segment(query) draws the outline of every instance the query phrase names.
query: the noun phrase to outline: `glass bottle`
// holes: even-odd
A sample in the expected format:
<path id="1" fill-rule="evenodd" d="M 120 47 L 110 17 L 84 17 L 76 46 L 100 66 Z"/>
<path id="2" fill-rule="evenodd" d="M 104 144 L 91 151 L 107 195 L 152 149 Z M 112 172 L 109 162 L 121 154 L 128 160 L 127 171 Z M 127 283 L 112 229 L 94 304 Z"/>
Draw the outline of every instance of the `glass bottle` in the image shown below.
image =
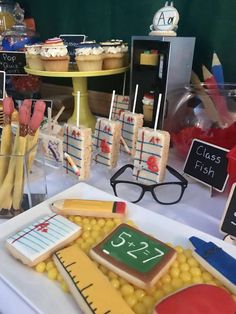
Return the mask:
<path id="1" fill-rule="evenodd" d="M 20 7 L 18 3 L 14 6 L 13 15 L 15 22 L 15 24 L 8 30 L 2 33 L 3 38 L 2 41 L 2 49 L 6 51 L 19 51 L 24 50 L 24 46 L 27 45 L 33 44 L 39 41 L 39 36 L 36 32 L 31 29 L 28 29 L 23 21 L 24 21 L 24 10 Z"/>
<path id="2" fill-rule="evenodd" d="M 4 31 L 11 28 L 12 27 L 14 23 L 13 12 L 15 4 L 16 3 L 10 0 L 0 0 L 0 34 Z"/>

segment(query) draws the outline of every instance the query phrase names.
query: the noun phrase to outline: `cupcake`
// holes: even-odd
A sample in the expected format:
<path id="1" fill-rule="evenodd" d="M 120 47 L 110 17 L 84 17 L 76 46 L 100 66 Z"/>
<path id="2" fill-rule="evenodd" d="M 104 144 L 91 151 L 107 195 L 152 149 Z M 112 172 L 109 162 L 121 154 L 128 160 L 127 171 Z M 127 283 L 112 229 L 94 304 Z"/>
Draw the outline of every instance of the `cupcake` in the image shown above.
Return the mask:
<path id="1" fill-rule="evenodd" d="M 67 48 L 63 43 L 63 41 L 59 38 L 53 38 L 45 41 L 46 42 L 42 45 L 41 52 L 41 58 L 43 63 L 44 69 L 44 70 L 49 71 L 64 72 L 68 71 L 69 63 L 69 57 Z"/>
<path id="2" fill-rule="evenodd" d="M 102 47 L 98 44 L 93 41 L 91 42 L 83 42 L 78 45 L 78 48 L 75 49 L 75 58 L 77 65 L 79 71 L 98 71 L 102 70 L 103 58 L 103 53 L 104 51 Z"/>
<path id="3" fill-rule="evenodd" d="M 43 64 L 40 56 L 42 44 L 34 44 L 32 45 L 25 45 L 26 55 L 26 61 L 29 68 L 34 70 L 38 70 L 42 71 L 44 68 L 43 69 Z"/>
<path id="4" fill-rule="evenodd" d="M 142 98 L 143 108 L 144 120 L 147 121 L 152 121 L 153 112 L 154 96 L 154 92 L 152 91 L 148 93 L 145 93 L 143 99 Z"/>
<path id="5" fill-rule="evenodd" d="M 120 40 L 116 40 L 114 41 L 109 41 L 100 43 L 104 51 L 103 69 L 106 70 L 119 68 L 123 67 L 124 56 L 124 52 L 122 52 L 122 48 L 121 47 L 122 45 Z"/>
<path id="6" fill-rule="evenodd" d="M 124 54 L 123 59 L 123 66 L 125 67 L 129 65 L 129 56 L 128 49 L 128 45 L 129 44 L 125 43 L 122 42 L 121 46 L 121 50 L 123 53 Z"/>

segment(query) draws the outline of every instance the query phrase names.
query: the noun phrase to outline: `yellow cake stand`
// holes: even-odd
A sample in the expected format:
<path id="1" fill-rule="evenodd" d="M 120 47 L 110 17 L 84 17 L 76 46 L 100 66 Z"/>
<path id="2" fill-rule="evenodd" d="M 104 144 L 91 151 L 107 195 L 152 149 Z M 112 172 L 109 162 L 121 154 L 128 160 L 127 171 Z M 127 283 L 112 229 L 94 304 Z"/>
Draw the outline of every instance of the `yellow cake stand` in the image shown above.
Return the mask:
<path id="1" fill-rule="evenodd" d="M 74 111 L 71 117 L 68 122 L 74 124 L 76 123 L 77 107 L 77 92 L 80 91 L 80 110 L 79 119 L 80 125 L 93 128 L 95 127 L 95 121 L 96 121 L 94 116 L 91 112 L 88 102 L 87 77 L 105 76 L 118 74 L 126 72 L 129 67 L 124 67 L 116 69 L 108 70 L 95 71 L 81 72 L 77 71 L 59 72 L 42 71 L 29 69 L 30 68 L 25 67 L 26 73 L 39 76 L 52 77 L 68 77 L 72 78 L 73 89 L 74 103 Z"/>

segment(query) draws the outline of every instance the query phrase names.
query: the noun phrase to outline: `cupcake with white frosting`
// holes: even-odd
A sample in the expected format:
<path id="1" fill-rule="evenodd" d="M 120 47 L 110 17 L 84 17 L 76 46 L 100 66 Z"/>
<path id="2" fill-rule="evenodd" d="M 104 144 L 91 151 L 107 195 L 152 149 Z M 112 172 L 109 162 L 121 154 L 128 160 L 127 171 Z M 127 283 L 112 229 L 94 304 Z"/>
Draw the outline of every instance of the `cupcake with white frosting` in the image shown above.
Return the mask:
<path id="1" fill-rule="evenodd" d="M 44 69 L 44 70 L 49 71 L 64 72 L 68 71 L 69 65 L 69 57 L 67 47 L 60 38 L 53 38 L 45 41 L 46 42 L 42 45 L 41 52 L 41 58 L 43 63 Z"/>
<path id="2" fill-rule="evenodd" d="M 34 70 L 38 70 L 42 71 L 44 69 L 40 54 L 41 52 L 42 44 L 35 44 L 31 45 L 25 45 L 26 57 L 26 61 L 29 68 Z"/>
<path id="3" fill-rule="evenodd" d="M 79 71 L 98 71 L 102 70 L 103 56 L 104 51 L 102 47 L 98 44 L 93 41 L 89 42 L 83 42 L 78 45 L 78 48 L 75 49 L 75 53 L 76 57 L 75 58 L 77 65 Z"/>
<path id="4" fill-rule="evenodd" d="M 118 40 L 111 40 L 113 41 L 102 42 L 100 43 L 104 51 L 103 69 L 106 70 L 114 69 L 123 67 L 124 63 L 124 53 L 122 50 L 122 41 Z"/>

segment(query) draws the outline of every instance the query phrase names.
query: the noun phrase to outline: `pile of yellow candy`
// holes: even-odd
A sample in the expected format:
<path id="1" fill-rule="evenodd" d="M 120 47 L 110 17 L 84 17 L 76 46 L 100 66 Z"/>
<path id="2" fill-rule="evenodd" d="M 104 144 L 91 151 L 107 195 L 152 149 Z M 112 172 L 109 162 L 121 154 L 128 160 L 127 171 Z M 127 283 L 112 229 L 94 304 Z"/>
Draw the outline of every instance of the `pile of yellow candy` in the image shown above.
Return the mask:
<path id="1" fill-rule="evenodd" d="M 162 276 L 155 286 L 151 290 L 146 291 L 136 287 L 103 266 L 96 263 L 99 268 L 109 279 L 112 286 L 118 290 L 135 313 L 140 314 L 147 314 L 152 313 L 154 305 L 161 299 L 179 289 L 192 284 L 205 283 L 223 287 L 221 283 L 208 272 L 202 268 L 192 255 L 192 251 L 189 249 L 184 249 L 180 246 L 176 246 L 174 247 L 178 254 L 176 259 L 166 274 Z M 121 223 L 121 219 L 113 219 L 97 218 L 74 216 L 70 216 L 69 219 L 82 227 L 82 233 L 79 238 L 72 243 L 72 244 L 76 243 L 85 253 L 88 253 L 91 247 L 95 244 L 99 242 L 117 226 Z M 51 259 L 37 264 L 35 268 L 37 272 L 46 273 L 49 279 L 59 281 L 63 290 L 63 291 L 68 292 L 68 287 L 57 270 L 55 265 Z M 128 224 L 133 225 L 132 221 L 127 221 Z M 236 300 L 236 296 L 232 297 Z M 168 245 L 172 246 L 169 242 Z"/>

